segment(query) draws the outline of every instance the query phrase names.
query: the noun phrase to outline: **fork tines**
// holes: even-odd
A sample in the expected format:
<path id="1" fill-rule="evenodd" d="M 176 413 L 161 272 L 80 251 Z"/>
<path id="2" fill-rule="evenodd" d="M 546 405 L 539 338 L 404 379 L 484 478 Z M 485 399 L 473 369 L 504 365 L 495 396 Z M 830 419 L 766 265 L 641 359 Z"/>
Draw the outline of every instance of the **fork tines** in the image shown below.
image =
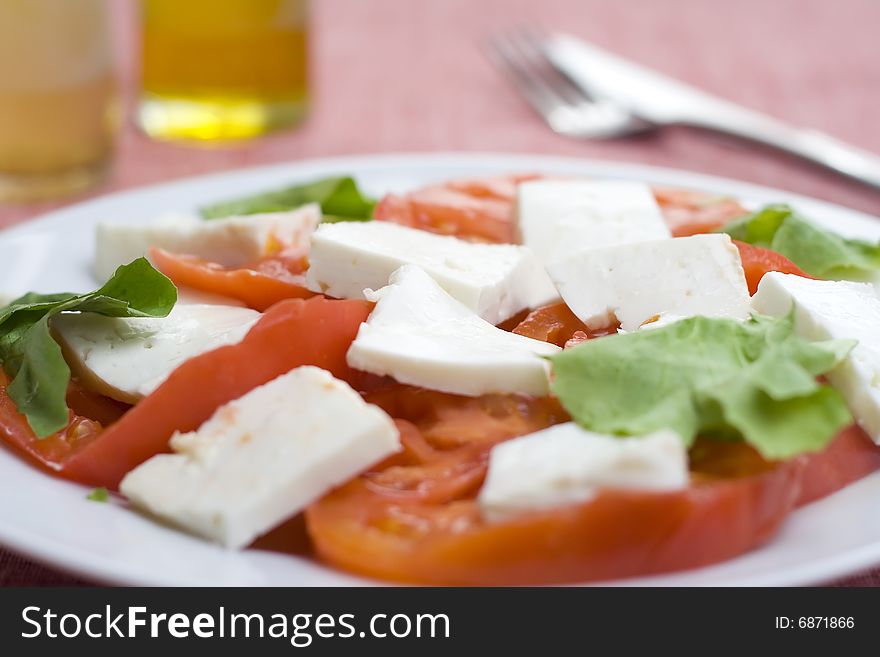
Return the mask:
<path id="1" fill-rule="evenodd" d="M 593 138 L 615 137 L 635 131 L 634 119 L 628 112 L 605 101 L 592 99 L 554 66 L 545 53 L 546 35 L 533 29 L 520 29 L 497 34 L 489 39 L 489 52 L 493 61 L 506 73 L 518 90 L 554 132 L 574 137 Z"/>

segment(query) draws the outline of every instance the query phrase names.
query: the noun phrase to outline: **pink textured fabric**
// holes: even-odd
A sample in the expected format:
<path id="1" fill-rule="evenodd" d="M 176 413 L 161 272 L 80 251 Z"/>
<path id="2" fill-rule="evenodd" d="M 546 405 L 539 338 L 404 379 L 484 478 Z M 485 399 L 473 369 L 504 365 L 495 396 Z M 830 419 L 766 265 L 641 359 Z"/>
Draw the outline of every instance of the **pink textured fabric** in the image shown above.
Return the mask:
<path id="1" fill-rule="evenodd" d="M 880 154 L 880 64 L 874 31 L 880 20 L 880 4 L 874 0 L 742 0 L 722 3 L 703 0 L 540 0 L 372 0 L 365 2 L 322 0 L 313 3 L 313 104 L 311 117 L 302 128 L 232 148 L 191 148 L 151 142 L 129 126 L 121 136 L 116 165 L 108 182 L 87 196 L 224 169 L 339 154 L 416 151 L 488 151 L 554 154 L 655 164 L 731 177 L 807 194 L 880 215 L 880 194 L 787 158 L 684 130 L 671 130 L 645 137 L 603 142 L 579 142 L 552 135 L 490 64 L 484 54 L 486 38 L 494 31 L 525 24 L 568 30 L 625 56 L 792 123 L 821 130 Z M 74 584 L 78 581 L 0 551 L 0 585 Z M 125 2 L 117 19 L 121 73 L 126 90 L 134 88 L 134 11 Z M 0 227 L 15 224 L 61 205 L 46 203 L 23 206 L 0 206 Z M 880 570 L 845 581 L 847 585 L 879 585 Z"/>

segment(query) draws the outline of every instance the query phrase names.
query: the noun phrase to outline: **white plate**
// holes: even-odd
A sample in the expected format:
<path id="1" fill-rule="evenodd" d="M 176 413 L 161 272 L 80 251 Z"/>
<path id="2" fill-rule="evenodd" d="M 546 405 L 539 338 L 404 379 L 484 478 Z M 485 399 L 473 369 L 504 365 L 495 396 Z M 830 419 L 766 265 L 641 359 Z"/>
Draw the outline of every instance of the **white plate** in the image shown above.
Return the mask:
<path id="1" fill-rule="evenodd" d="M 818 222 L 850 236 L 880 238 L 880 222 L 868 215 L 808 198 L 743 183 L 679 171 L 582 160 L 515 155 L 437 154 L 342 158 L 260 168 L 208 176 L 116 194 L 54 212 L 42 218 L 0 233 L 0 293 L 18 294 L 31 289 L 43 292 L 88 290 L 97 286 L 90 272 L 95 222 L 105 219 L 145 221 L 165 211 L 191 209 L 204 203 L 327 175 L 352 173 L 367 191 L 377 196 L 388 191 L 405 191 L 427 183 L 456 177 L 526 171 L 632 179 L 734 195 L 750 205 L 772 202 L 789 202 Z M 0 543 L 28 556 L 94 580 L 132 585 L 346 585 L 372 583 L 305 559 L 263 551 L 230 552 L 155 523 L 127 510 L 121 503 L 99 504 L 85 500 L 89 489 L 48 476 L 0 448 L 0 479 L 4 500 L 0 507 Z M 614 584 L 655 585 L 794 585 L 818 583 L 880 564 L 880 472 L 794 513 L 768 545 L 716 566 L 670 574 L 622 581 Z"/>

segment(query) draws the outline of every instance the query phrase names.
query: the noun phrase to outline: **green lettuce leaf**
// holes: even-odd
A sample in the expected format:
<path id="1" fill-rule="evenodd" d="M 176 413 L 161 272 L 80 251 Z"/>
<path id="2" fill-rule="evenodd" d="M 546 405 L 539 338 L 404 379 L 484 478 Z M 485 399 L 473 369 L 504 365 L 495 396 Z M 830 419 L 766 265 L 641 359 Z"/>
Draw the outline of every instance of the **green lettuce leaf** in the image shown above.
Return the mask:
<path id="1" fill-rule="evenodd" d="M 6 390 L 19 411 L 24 414 L 38 438 L 44 438 L 63 428 L 69 419 L 65 398 L 70 376 L 70 371 L 57 344 L 52 337 L 49 322 L 52 316 L 65 311 L 91 312 L 114 317 L 162 317 L 169 313 L 177 300 L 177 290 L 170 280 L 151 266 L 145 258 L 139 258 L 131 263 L 120 267 L 106 284 L 94 292 L 80 295 L 70 293 L 48 294 L 27 293 L 0 310 L 0 363 L 12 380 Z"/>
<path id="2" fill-rule="evenodd" d="M 203 207 L 200 211 L 203 218 L 210 219 L 232 216 L 285 211 L 291 210 L 308 203 L 319 203 L 323 213 L 337 220 L 370 220 L 376 202 L 362 194 L 353 178 L 349 177 L 333 177 L 309 183 L 235 199 Z"/>
<path id="3" fill-rule="evenodd" d="M 789 458 L 797 454 L 822 449 L 852 418 L 840 394 L 815 379 L 838 364 L 854 345 L 853 341 L 809 342 L 795 335 L 793 315 L 779 318 L 756 316 L 746 322 L 695 316 L 658 329 L 621 334 L 588 341 L 551 357 L 554 375 L 552 389 L 576 422 L 591 430 L 618 435 L 640 435 L 664 428 L 677 431 L 689 446 L 698 434 L 725 439 L 743 439 L 771 459 Z"/>
<path id="4" fill-rule="evenodd" d="M 861 240 L 845 238 L 835 233 L 816 226 L 800 216 L 791 208 L 785 205 L 768 206 L 753 214 L 733 220 L 722 229 L 734 239 L 773 250 L 787 257 L 807 273 L 822 278 L 858 278 L 880 267 L 880 244 Z"/>

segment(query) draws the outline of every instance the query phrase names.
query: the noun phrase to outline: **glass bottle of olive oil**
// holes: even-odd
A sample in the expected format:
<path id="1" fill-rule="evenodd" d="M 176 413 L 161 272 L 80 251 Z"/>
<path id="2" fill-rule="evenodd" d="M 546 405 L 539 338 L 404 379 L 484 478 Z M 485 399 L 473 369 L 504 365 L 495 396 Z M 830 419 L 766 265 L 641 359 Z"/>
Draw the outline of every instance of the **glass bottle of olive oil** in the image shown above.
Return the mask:
<path id="1" fill-rule="evenodd" d="M 253 137 L 298 123 L 306 115 L 308 96 L 307 0 L 142 0 L 142 91 L 138 113 L 139 126 L 151 137 L 164 140 L 226 141 Z"/>

